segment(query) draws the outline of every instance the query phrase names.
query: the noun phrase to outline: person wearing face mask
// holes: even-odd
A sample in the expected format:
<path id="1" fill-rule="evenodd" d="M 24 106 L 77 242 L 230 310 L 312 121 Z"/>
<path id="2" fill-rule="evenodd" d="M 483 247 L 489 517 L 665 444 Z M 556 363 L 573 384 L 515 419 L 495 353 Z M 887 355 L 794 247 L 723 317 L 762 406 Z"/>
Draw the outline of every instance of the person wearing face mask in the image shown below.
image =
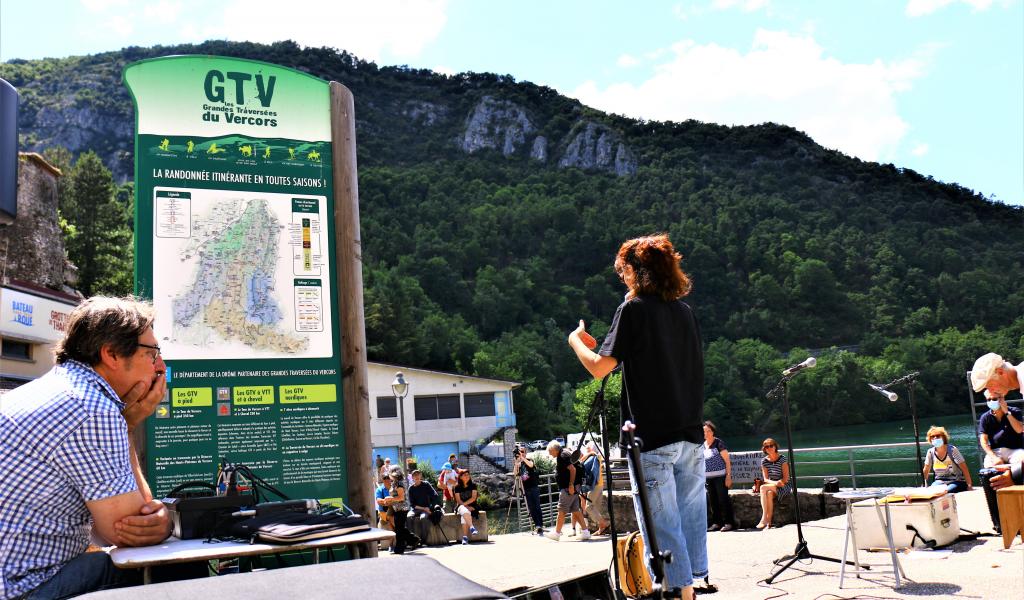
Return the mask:
<path id="1" fill-rule="evenodd" d="M 985 454 L 984 467 L 993 467 L 1000 464 L 1017 464 L 1024 463 L 1024 417 L 1021 410 L 1007 405 L 1004 395 L 1009 391 L 1019 389 L 1024 378 L 1024 363 L 1014 366 L 997 354 L 989 353 L 977 359 L 971 371 L 971 382 L 975 393 L 984 390 L 989 410 L 980 417 L 978 431 L 980 444 Z"/>
<path id="2" fill-rule="evenodd" d="M 945 428 L 937 426 L 931 426 L 927 433 L 927 438 L 932 446 L 928 451 L 924 462 L 923 473 L 926 482 L 931 471 L 935 470 L 935 480 L 931 486 L 944 486 L 948 493 L 952 493 L 971 490 L 973 486 L 966 463 L 960 451 L 956 446 L 949 444 L 949 436 Z"/>

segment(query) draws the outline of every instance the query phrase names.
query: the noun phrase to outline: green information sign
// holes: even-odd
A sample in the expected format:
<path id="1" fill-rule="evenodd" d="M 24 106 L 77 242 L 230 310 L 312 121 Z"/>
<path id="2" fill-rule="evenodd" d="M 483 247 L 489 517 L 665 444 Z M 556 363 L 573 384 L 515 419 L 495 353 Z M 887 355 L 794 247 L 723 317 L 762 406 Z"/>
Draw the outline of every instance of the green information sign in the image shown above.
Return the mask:
<path id="1" fill-rule="evenodd" d="M 214 481 L 221 459 L 245 465 L 293 498 L 340 499 L 346 492 L 346 469 L 333 223 L 329 83 L 309 75 L 270 64 L 223 57 L 179 56 L 144 61 L 127 66 L 123 77 L 134 99 L 136 115 L 136 294 L 152 299 L 157 312 L 155 329 L 168 369 L 168 396 L 147 424 L 146 472 L 158 497 L 185 480 Z"/>

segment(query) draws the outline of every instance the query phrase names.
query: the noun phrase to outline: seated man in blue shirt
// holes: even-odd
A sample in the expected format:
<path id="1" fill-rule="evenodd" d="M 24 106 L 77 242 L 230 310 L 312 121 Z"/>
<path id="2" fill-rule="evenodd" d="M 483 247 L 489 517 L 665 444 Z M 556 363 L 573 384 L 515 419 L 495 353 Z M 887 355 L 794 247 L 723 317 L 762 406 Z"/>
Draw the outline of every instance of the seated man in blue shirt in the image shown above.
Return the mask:
<path id="1" fill-rule="evenodd" d="M 979 442 L 984 454 L 984 467 L 993 467 L 1000 464 L 1019 464 L 1024 462 L 1024 417 L 1021 410 L 1007 405 L 1005 396 L 1009 391 L 1021 389 L 1021 379 L 1024 375 L 1024 363 L 1014 366 L 995 353 L 989 353 L 977 359 L 971 371 L 972 387 L 976 393 L 984 390 L 989 410 L 982 414 L 979 420 Z"/>
<path id="2" fill-rule="evenodd" d="M 57 365 L 49 373 L 6 394 L 0 412 L 0 598 L 62 598 L 108 587 L 140 582 L 135 572 L 116 569 L 105 552 L 86 552 L 92 535 L 108 545 L 139 546 L 158 544 L 170 534 L 170 519 L 161 501 L 153 499 L 128 436 L 152 413 L 166 392 L 165 367 L 152 327 L 152 306 L 135 300 L 97 297 L 84 301 L 70 315 L 65 336 L 55 347 Z"/>
<path id="3" fill-rule="evenodd" d="M 385 529 L 391 529 L 388 518 L 388 498 L 390 498 L 390 491 L 391 479 L 390 474 L 381 473 L 380 478 L 380 482 L 375 491 L 375 502 L 378 515 L 378 527 Z"/>

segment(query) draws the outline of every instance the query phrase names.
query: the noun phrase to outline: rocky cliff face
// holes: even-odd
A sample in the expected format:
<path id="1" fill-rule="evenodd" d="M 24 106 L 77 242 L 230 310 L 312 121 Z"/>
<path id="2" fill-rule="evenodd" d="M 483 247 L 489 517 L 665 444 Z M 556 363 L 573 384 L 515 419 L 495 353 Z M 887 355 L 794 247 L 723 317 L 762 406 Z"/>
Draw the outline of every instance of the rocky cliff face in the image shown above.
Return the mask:
<path id="1" fill-rule="evenodd" d="M 523 108 L 509 101 L 501 100 L 485 95 L 474 108 L 467 120 L 464 132 L 461 137 L 460 148 L 465 152 L 470 154 L 486 148 L 499 149 L 505 157 L 515 154 L 517 150 L 536 129 Z"/>
<path id="2" fill-rule="evenodd" d="M 636 172 L 637 158 L 624 135 L 597 117 L 580 123 L 581 105 L 529 84 L 512 87 L 513 79 L 484 74 L 465 74 L 455 78 L 443 78 L 430 73 L 397 68 L 379 68 L 346 57 L 287 48 L 270 58 L 323 78 L 344 81 L 356 96 L 356 127 L 360 142 L 361 164 L 395 164 L 450 157 L 451 150 L 471 155 L 490 150 L 539 168 L 549 166 L 630 175 Z M 19 123 L 23 150 L 39 152 L 54 146 L 64 146 L 76 155 L 88 149 L 97 152 L 119 183 L 133 179 L 134 114 L 130 97 L 119 76 L 126 63 L 165 54 L 226 53 L 261 59 L 263 49 L 211 42 L 198 47 L 131 49 L 87 57 L 0 63 L 0 76 L 15 83 L 22 95 Z"/>
<path id="3" fill-rule="evenodd" d="M 448 115 L 448 107 L 435 103 L 423 101 L 411 100 L 406 102 L 403 114 L 415 123 L 425 126 L 432 126 L 445 119 Z"/>
<path id="4" fill-rule="evenodd" d="M 512 102 L 485 96 L 476 104 L 467 120 L 459 142 L 460 149 L 469 154 L 485 149 L 499 149 L 505 157 L 513 156 L 537 128 L 529 118 L 524 108 Z M 606 125 L 590 121 L 581 121 L 570 132 L 564 141 L 565 152 L 557 164 L 559 168 L 579 168 L 592 171 L 604 171 L 620 176 L 636 175 L 637 160 L 633 151 L 624 141 L 621 135 Z M 538 134 L 530 144 L 529 159 L 541 163 L 546 163 L 548 159 L 548 138 Z"/>
<path id="5" fill-rule="evenodd" d="M 544 163 L 546 162 L 548 157 L 547 143 L 547 138 L 543 136 L 539 136 L 534 139 L 530 154 L 530 158 L 539 162 Z"/>
<path id="6" fill-rule="evenodd" d="M 604 125 L 592 122 L 581 122 L 569 135 L 570 140 L 562 157 L 557 165 L 562 168 L 575 167 L 583 169 L 608 171 L 620 176 L 636 175 L 637 161 L 631 149 L 625 144 L 620 135 Z"/>

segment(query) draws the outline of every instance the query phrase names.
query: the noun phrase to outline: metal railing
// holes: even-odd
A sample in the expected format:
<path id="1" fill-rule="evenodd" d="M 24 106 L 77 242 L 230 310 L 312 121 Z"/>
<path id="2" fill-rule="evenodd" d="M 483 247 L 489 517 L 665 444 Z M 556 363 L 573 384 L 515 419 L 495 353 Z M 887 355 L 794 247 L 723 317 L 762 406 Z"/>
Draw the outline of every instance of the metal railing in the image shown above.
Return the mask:
<path id="1" fill-rule="evenodd" d="M 914 441 L 899 443 L 850 445 L 801 448 L 795 448 L 798 480 L 801 488 L 816 488 L 820 482 L 811 483 L 812 478 L 837 477 L 842 487 L 851 487 L 855 489 L 873 479 L 904 481 L 906 485 L 919 486 L 921 472 L 917 470 L 917 461 Z M 539 475 L 542 514 L 545 525 L 553 524 L 557 514 L 558 491 L 554 473 Z M 612 459 L 612 484 L 615 491 L 630 489 L 628 468 L 626 459 Z M 515 498 L 518 516 L 516 521 L 519 531 L 529 531 L 533 527 L 524 498 Z M 906 456 L 886 457 L 864 456 L 864 453 L 906 448 Z M 832 457 L 810 459 L 807 455 L 824 453 L 836 455 Z M 738 478 L 734 476 L 735 483 L 751 483 L 753 478 Z M 901 465 L 894 471 L 883 468 L 889 465 Z M 922 443 L 922 452 L 927 448 Z"/>
<path id="2" fill-rule="evenodd" d="M 559 492 L 556 483 L 554 473 L 539 475 L 540 502 L 543 522 L 547 524 L 553 524 L 557 516 L 557 508 Z M 519 531 L 529 531 L 534 528 L 525 499 L 518 495 L 515 499 L 517 510 L 517 518 L 516 523 Z"/>
<path id="3" fill-rule="evenodd" d="M 863 480 L 869 478 L 898 479 L 908 479 L 919 481 L 921 474 L 917 469 L 917 459 L 914 450 L 916 445 L 913 441 L 899 443 L 853 445 L 806 448 L 795 448 L 794 452 L 799 460 L 800 454 L 830 452 L 834 452 L 845 458 L 837 460 L 800 460 L 798 464 L 797 474 L 799 479 L 810 477 L 837 477 L 841 482 L 848 480 L 851 488 L 858 488 L 858 476 Z M 908 448 L 907 456 L 878 458 L 854 458 L 857 452 L 895 448 Z M 880 471 L 870 468 L 872 465 L 905 464 L 910 465 L 912 471 Z M 815 468 L 822 465 L 845 465 L 845 469 L 821 473 Z M 813 474 L 808 474 L 807 470 L 813 470 Z"/>
<path id="4" fill-rule="evenodd" d="M 543 521 L 546 526 L 553 526 L 557 516 L 557 509 L 559 493 L 553 473 L 539 475 L 540 502 Z M 630 490 L 628 468 L 626 459 L 612 459 L 611 463 L 613 490 Z M 518 497 L 514 500 L 517 508 L 517 518 L 516 522 L 519 531 L 528 531 L 533 529 L 533 524 L 524 498 Z"/>

